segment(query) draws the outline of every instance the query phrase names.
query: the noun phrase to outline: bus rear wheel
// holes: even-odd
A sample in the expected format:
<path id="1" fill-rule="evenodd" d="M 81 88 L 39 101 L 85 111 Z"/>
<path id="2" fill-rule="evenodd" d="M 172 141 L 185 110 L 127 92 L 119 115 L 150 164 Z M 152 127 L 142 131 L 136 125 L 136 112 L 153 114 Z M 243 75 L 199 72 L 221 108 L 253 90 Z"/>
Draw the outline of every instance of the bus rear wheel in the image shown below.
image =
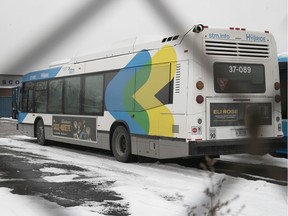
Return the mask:
<path id="1" fill-rule="evenodd" d="M 45 136 L 44 125 L 43 120 L 39 120 L 37 123 L 36 128 L 36 135 L 38 144 L 43 145 L 45 145 L 46 141 Z"/>
<path id="2" fill-rule="evenodd" d="M 124 126 L 118 126 L 115 130 L 112 136 L 112 150 L 113 154 L 116 159 L 117 160 L 121 162 L 128 162 L 132 160 L 131 149 L 131 139 L 129 134 L 127 130 Z"/>

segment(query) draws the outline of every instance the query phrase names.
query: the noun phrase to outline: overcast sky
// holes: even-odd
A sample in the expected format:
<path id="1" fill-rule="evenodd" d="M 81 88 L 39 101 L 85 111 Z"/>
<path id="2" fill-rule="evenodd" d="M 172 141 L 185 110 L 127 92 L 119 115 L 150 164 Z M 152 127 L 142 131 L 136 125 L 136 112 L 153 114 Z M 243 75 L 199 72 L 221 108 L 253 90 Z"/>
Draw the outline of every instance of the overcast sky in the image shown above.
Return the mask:
<path id="1" fill-rule="evenodd" d="M 275 37 L 279 53 L 287 51 L 287 0 L 198 0 L 111 0 L 32 0 L 0 0 L 1 5 L 0 10 L 1 17 L 0 21 L 1 31 L 0 41 L 1 53 L 0 74 L 22 74 L 34 70 L 45 68 L 53 61 L 70 58 L 74 56 L 86 53 L 97 52 L 104 49 L 108 49 L 113 42 L 137 36 L 158 35 L 162 37 L 169 35 L 173 32 L 182 33 L 189 30 L 195 24 L 202 23 L 211 27 L 244 27 L 248 30 L 269 30 Z"/>

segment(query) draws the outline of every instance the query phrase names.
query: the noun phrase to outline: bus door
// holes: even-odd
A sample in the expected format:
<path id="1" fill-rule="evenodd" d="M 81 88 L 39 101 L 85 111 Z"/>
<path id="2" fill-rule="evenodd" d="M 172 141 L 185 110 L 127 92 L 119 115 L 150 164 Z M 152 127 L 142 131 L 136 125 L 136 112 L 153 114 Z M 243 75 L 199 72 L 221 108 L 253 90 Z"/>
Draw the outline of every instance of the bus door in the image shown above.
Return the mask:
<path id="1" fill-rule="evenodd" d="M 251 124 L 255 124 L 259 125 L 259 130 L 257 136 L 264 137 L 273 137 L 274 131 L 272 124 L 272 108 L 273 98 L 229 98 L 211 97 L 206 98 L 207 116 L 207 139 L 210 140 L 233 139 L 242 138 L 247 138 L 250 136 L 249 132 L 249 128 Z"/>

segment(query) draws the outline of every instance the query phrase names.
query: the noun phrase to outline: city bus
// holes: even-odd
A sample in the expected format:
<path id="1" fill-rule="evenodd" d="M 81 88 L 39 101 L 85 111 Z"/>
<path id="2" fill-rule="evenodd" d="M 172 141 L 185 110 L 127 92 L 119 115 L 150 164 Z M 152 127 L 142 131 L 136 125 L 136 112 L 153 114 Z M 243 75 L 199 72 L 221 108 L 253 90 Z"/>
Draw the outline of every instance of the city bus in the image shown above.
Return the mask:
<path id="1" fill-rule="evenodd" d="M 171 35 L 148 42 L 138 38 L 131 39 L 118 43 L 110 50 L 105 52 L 74 57 L 66 62 L 52 64 L 48 68 L 28 73 L 24 75 L 20 93 L 20 107 L 18 119 L 18 128 L 23 134 L 37 138 L 39 144 L 44 145 L 50 140 L 96 148 L 111 150 L 117 161 L 128 162 L 137 155 L 147 157 L 161 159 L 230 154 L 247 152 L 247 148 L 257 143 L 257 150 L 273 151 L 284 143 L 281 121 L 281 105 L 276 44 L 272 35 L 266 31 L 261 32 L 249 31 L 243 28 L 212 28 L 198 24 L 182 35 Z M 250 125 L 255 125 L 259 125 L 256 139 L 251 139 Z"/>
<path id="2" fill-rule="evenodd" d="M 280 84 L 281 96 L 282 102 L 281 100 L 282 108 L 282 126 L 284 134 L 286 145 L 282 148 L 276 150 L 276 154 L 282 156 L 287 157 L 287 133 L 288 135 L 287 126 L 287 71 L 288 53 L 285 53 L 278 56 L 279 67 L 280 79 Z"/>

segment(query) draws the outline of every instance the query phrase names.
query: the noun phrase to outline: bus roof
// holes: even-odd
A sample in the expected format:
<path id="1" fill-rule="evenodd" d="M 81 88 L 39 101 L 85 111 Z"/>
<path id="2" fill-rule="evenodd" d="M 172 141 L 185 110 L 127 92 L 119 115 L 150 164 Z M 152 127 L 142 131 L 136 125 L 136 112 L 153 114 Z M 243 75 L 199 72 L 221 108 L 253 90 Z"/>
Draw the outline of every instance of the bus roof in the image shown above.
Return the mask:
<path id="1" fill-rule="evenodd" d="M 42 80 L 51 78 L 56 77 L 56 76 L 62 67 L 58 67 L 54 68 L 50 68 L 36 71 L 32 72 L 29 73 L 23 76 L 22 81 L 22 82 L 38 80 Z"/>

